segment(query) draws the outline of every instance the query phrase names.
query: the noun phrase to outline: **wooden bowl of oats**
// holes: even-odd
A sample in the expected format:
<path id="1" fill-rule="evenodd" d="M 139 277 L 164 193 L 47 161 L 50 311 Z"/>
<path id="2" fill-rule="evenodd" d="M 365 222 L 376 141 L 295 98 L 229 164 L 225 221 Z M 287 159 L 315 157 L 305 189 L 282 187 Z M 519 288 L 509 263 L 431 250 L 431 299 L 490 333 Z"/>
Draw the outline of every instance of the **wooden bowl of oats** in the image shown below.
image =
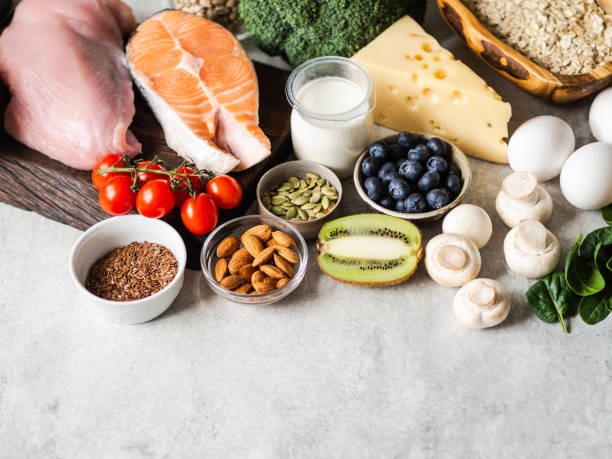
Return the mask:
<path id="1" fill-rule="evenodd" d="M 612 39 L 612 24 L 609 0 L 579 0 L 572 2 L 558 0 L 551 2 L 526 1 L 521 5 L 503 0 L 437 0 L 441 14 L 452 28 L 480 58 L 501 75 L 524 90 L 546 101 L 561 103 L 572 102 L 597 92 L 612 83 L 612 50 L 609 43 Z"/>

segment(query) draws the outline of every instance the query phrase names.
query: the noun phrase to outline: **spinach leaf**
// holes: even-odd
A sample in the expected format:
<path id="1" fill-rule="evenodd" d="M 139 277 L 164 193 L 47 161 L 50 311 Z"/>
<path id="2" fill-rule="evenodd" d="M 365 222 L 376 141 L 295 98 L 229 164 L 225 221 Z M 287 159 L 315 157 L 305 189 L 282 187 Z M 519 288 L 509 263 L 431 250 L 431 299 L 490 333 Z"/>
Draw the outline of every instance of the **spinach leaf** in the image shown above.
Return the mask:
<path id="1" fill-rule="evenodd" d="M 607 226 L 595 230 L 586 236 L 580 248 L 580 256 L 584 256 L 592 259 L 596 248 L 598 244 L 600 244 L 605 247 L 606 246 L 612 246 L 612 226 Z"/>
<path id="2" fill-rule="evenodd" d="M 608 225 L 612 226 L 612 204 L 609 204 L 609 205 L 603 208 L 602 211 L 602 216 Z"/>
<path id="3" fill-rule="evenodd" d="M 610 288 L 605 291 L 583 298 L 579 307 L 579 312 L 581 317 L 584 322 L 590 325 L 593 325 L 605 319 L 611 313 L 612 299 Z"/>
<path id="4" fill-rule="evenodd" d="M 530 307 L 536 316 L 545 322 L 552 323 L 559 321 L 564 332 L 567 333 L 567 328 L 563 319 L 576 314 L 578 308 L 579 298 L 568 286 L 563 273 L 554 273 L 537 282 L 528 289 L 526 296 Z"/>
<path id="5" fill-rule="evenodd" d="M 590 239 L 590 244 L 587 251 L 585 246 L 587 242 L 582 243 L 582 235 L 579 236 L 575 244 L 569 251 L 565 260 L 565 279 L 572 291 L 581 296 L 587 296 L 596 294 L 605 288 L 605 280 L 599 271 L 595 262 L 594 253 L 597 245 L 595 237 Z M 598 230 L 588 235 L 587 239 Z"/>
<path id="6" fill-rule="evenodd" d="M 594 261 L 600 272 L 604 278 L 607 284 L 612 282 L 612 245 L 606 246 L 602 246 L 600 242 L 596 247 L 594 254 Z"/>

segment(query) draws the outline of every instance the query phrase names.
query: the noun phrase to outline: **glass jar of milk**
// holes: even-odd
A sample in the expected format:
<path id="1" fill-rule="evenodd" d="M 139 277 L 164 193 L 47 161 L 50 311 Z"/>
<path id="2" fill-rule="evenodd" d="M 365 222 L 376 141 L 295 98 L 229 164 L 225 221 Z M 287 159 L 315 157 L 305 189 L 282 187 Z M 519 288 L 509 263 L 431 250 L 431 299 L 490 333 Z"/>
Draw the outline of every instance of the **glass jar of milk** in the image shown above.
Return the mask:
<path id="1" fill-rule="evenodd" d="M 370 142 L 373 126 L 372 112 L 375 102 L 374 90 L 372 80 L 366 69 L 359 64 L 347 58 L 329 56 L 312 59 L 300 65 L 291 73 L 286 86 L 286 95 L 292 107 L 291 120 L 291 131 L 293 148 L 296 156 L 300 159 L 315 161 L 329 167 L 342 178 L 352 174 L 357 157 Z"/>

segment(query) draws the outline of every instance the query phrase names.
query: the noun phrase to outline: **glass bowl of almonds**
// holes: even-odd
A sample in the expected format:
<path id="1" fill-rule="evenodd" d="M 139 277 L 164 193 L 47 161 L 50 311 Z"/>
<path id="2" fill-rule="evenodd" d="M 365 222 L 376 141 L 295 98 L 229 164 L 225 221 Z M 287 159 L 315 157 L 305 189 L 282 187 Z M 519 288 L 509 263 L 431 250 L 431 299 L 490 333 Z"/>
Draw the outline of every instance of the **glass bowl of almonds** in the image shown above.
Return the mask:
<path id="1" fill-rule="evenodd" d="M 259 213 L 263 215 L 279 217 L 289 222 L 297 228 L 304 238 L 309 239 L 316 238 L 320 229 L 324 223 L 339 216 L 342 193 L 342 183 L 336 174 L 328 168 L 318 163 L 304 160 L 296 160 L 282 163 L 272 168 L 263 175 L 258 184 L 256 193 Z"/>
<path id="2" fill-rule="evenodd" d="M 259 215 L 248 215 L 231 220 L 220 226 L 207 237 L 202 248 L 200 259 L 202 269 L 205 279 L 215 293 L 233 302 L 246 304 L 261 305 L 271 304 L 285 297 L 298 287 L 305 275 L 308 259 L 308 251 L 306 243 L 299 231 L 290 223 L 278 217 Z"/>

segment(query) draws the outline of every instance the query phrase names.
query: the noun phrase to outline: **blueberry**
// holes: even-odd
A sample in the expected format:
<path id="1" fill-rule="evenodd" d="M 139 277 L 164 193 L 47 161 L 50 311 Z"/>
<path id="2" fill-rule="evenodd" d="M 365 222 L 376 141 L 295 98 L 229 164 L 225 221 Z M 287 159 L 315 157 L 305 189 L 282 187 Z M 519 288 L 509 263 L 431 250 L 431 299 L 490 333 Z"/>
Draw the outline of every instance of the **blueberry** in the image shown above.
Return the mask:
<path id="1" fill-rule="evenodd" d="M 460 179 L 462 176 L 461 170 L 456 166 L 457 165 L 451 163 L 448 168 L 448 175 L 450 176 L 454 175 L 459 177 Z"/>
<path id="2" fill-rule="evenodd" d="M 426 200 L 428 205 L 433 209 L 439 209 L 449 204 L 450 202 L 450 197 L 449 192 L 445 189 L 433 189 L 426 194 Z"/>
<path id="3" fill-rule="evenodd" d="M 381 161 L 374 157 L 369 156 L 365 157 L 361 165 L 362 173 L 367 177 L 376 176 L 381 163 Z"/>
<path id="4" fill-rule="evenodd" d="M 434 171 L 428 171 L 421 177 L 417 183 L 417 189 L 423 193 L 426 193 L 440 185 L 440 174 Z"/>
<path id="5" fill-rule="evenodd" d="M 406 207 L 406 212 L 413 213 L 420 213 L 426 211 L 428 207 L 427 201 L 423 195 L 419 193 L 412 193 L 405 199 L 404 203 L 405 209 Z"/>
<path id="6" fill-rule="evenodd" d="M 374 177 L 367 177 L 364 182 L 364 187 L 367 194 L 369 198 L 376 202 L 378 202 L 385 197 L 386 193 L 384 188 L 381 182 L 378 178 Z"/>
<path id="7" fill-rule="evenodd" d="M 391 172 L 397 172 L 397 168 L 395 163 L 388 161 L 390 162 L 385 162 L 380 168 L 377 175 L 380 180 L 384 180 L 383 179 L 384 176 Z"/>
<path id="8" fill-rule="evenodd" d="M 399 165 L 398 170 L 399 174 L 409 181 L 414 182 L 418 181 L 421 176 L 423 172 L 423 166 L 419 161 L 412 159 L 405 160 Z"/>
<path id="9" fill-rule="evenodd" d="M 388 209 L 393 209 L 395 206 L 395 200 L 388 196 L 387 196 L 383 198 L 382 198 L 379 203 L 382 206 Z"/>
<path id="10" fill-rule="evenodd" d="M 371 157 L 379 159 L 381 162 L 386 161 L 390 159 L 391 155 L 388 147 L 384 143 L 380 141 L 376 141 L 370 145 L 369 150 L 369 154 Z"/>
<path id="11" fill-rule="evenodd" d="M 426 146 L 422 144 L 418 144 L 410 149 L 407 154 L 407 158 L 417 160 L 423 162 L 427 161 L 429 157 L 429 153 Z"/>
<path id="12" fill-rule="evenodd" d="M 389 182 L 390 182 L 394 179 L 401 179 L 403 178 L 399 173 L 395 172 L 389 172 L 380 179 L 385 187 L 388 187 Z"/>
<path id="13" fill-rule="evenodd" d="M 405 212 L 407 211 L 405 203 L 405 200 L 400 200 L 395 202 L 395 208 L 394 210 L 398 212 Z"/>
<path id="14" fill-rule="evenodd" d="M 460 177 L 456 175 L 449 175 L 446 179 L 446 187 L 452 196 L 456 196 L 460 193 L 462 186 L 462 182 Z"/>
<path id="15" fill-rule="evenodd" d="M 397 137 L 397 144 L 407 150 L 411 148 L 415 145 L 417 141 L 417 137 L 413 134 L 408 132 L 400 132 Z"/>
<path id="16" fill-rule="evenodd" d="M 449 144 L 441 139 L 436 137 L 434 137 L 427 140 L 426 144 L 427 148 L 432 155 L 436 155 L 441 156 L 446 159 L 450 159 L 451 153 L 451 148 Z"/>
<path id="17" fill-rule="evenodd" d="M 404 200 L 409 194 L 411 190 L 409 184 L 404 180 L 400 178 L 397 178 L 390 181 L 388 185 L 388 192 L 391 197 L 396 200 Z"/>
<path id="18" fill-rule="evenodd" d="M 448 164 L 446 160 L 442 157 L 438 155 L 434 155 L 429 158 L 426 163 L 426 168 L 431 171 L 437 171 L 441 176 L 445 174 L 448 168 Z"/>

